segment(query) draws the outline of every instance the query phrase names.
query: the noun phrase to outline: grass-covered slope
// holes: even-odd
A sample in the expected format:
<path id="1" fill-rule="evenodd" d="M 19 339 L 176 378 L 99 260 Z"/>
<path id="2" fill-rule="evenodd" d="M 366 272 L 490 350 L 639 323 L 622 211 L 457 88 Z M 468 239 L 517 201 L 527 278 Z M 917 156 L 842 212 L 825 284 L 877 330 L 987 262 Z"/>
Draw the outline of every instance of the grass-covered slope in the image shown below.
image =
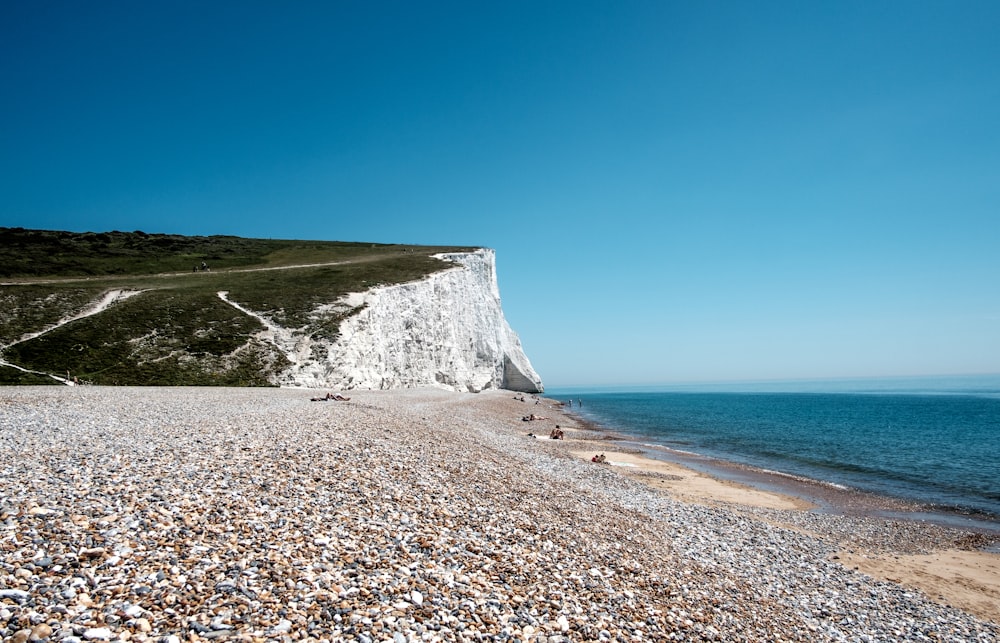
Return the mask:
<path id="1" fill-rule="evenodd" d="M 286 362 L 278 349 L 255 338 L 262 323 L 218 298 L 218 291 L 228 291 L 228 299 L 279 324 L 319 338 L 336 338 L 340 320 L 353 311 L 328 306 L 343 295 L 379 285 L 412 281 L 449 265 L 431 256 L 435 253 L 465 251 L 471 248 L 412 246 L 336 242 L 248 239 L 228 236 L 190 237 L 139 232 L 78 233 L 0 228 L 0 360 L 30 370 L 77 378 L 97 384 L 140 385 L 267 385 Z M 0 384 L 57 383 L 51 378 L 0 364 Z M 117 290 L 140 293 L 117 302 L 99 313 L 59 324 L 92 308 L 106 293 Z"/>

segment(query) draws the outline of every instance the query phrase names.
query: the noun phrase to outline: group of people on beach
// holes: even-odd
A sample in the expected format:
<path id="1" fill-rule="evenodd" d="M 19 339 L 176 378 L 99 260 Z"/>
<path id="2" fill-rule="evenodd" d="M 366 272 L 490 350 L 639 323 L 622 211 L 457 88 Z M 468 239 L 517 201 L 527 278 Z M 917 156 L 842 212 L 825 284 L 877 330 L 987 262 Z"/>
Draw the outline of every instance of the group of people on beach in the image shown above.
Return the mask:
<path id="1" fill-rule="evenodd" d="M 522 402 L 526 402 L 528 401 L 523 394 L 518 395 L 514 395 L 514 399 Z M 536 395 L 532 395 L 531 398 L 537 406 L 542 401 Z"/>
<path id="2" fill-rule="evenodd" d="M 565 431 L 558 424 L 549 432 L 549 438 L 555 440 L 565 440 Z M 522 416 L 521 420 L 527 422 L 545 420 L 550 419 L 533 413 L 528 415 Z M 599 463 L 606 463 L 607 461 L 604 454 L 599 454 L 592 457 L 592 462 Z M 514 398 L 521 401 L 526 401 L 523 395 L 515 395 Z M 533 438 L 539 437 L 532 432 L 528 432 L 527 436 Z M 573 401 L 571 400 L 567 403 L 572 406 Z M 582 407 L 582 400 L 577 403 Z M 536 397 L 532 396 L 534 398 L 538 401 Z"/>

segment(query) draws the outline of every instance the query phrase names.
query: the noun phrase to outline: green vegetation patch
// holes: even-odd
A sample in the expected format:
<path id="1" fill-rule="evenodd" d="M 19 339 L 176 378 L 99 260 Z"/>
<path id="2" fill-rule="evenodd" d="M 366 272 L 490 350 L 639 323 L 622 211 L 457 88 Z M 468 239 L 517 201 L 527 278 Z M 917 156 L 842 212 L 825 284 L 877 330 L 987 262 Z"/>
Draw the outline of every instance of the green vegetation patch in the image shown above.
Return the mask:
<path id="1" fill-rule="evenodd" d="M 7 361 L 42 371 L 60 374 L 68 372 L 81 379 L 100 384 L 198 384 L 228 381 L 222 373 L 231 369 L 225 364 L 241 349 L 249 353 L 260 353 L 263 349 L 252 337 L 263 328 L 257 320 L 236 310 L 209 293 L 186 293 L 167 290 L 144 293 L 114 305 L 97 316 L 72 322 L 29 341 L 11 347 L 4 353 Z M 257 355 L 251 361 L 267 361 L 267 356 Z M 208 377 L 212 373 L 218 373 L 219 377 Z"/>
<path id="2" fill-rule="evenodd" d="M 254 266 L 273 266 L 355 260 L 361 257 L 371 258 L 408 252 L 425 253 L 457 249 L 331 241 L 307 241 L 272 239 L 253 239 L 230 236 L 189 236 L 118 231 L 77 233 L 0 227 L 0 278 L 52 277 L 134 275 L 195 271 L 205 265 L 212 271 Z"/>
<path id="3" fill-rule="evenodd" d="M 14 342 L 29 332 L 37 332 L 58 322 L 68 316 L 80 313 L 102 294 L 103 289 L 91 287 L 38 285 L 21 285 L 17 286 L 0 286 L 0 346 Z"/>

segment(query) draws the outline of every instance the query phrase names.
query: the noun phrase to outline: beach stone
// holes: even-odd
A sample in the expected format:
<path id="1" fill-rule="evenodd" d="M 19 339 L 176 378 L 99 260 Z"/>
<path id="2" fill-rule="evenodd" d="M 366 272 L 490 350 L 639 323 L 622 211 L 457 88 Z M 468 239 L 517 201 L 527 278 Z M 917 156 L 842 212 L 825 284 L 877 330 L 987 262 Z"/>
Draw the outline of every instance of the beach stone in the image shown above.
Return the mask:
<path id="1" fill-rule="evenodd" d="M 113 635 L 111 630 L 106 627 L 97 627 L 95 628 L 88 628 L 83 633 L 83 638 L 89 640 L 110 640 Z"/>
<path id="2" fill-rule="evenodd" d="M 53 631 L 49 625 L 45 623 L 40 623 L 31 628 L 31 632 L 29 636 L 29 641 L 42 641 L 50 637 Z"/>
<path id="3" fill-rule="evenodd" d="M 0 641 L 45 622 L 56 631 L 47 639 L 76 643 L 89 631 L 104 629 L 111 639 L 171 643 L 216 639 L 253 642 L 307 640 L 429 641 L 438 640 L 786 640 L 791 641 L 1000 640 L 998 626 L 845 568 L 832 558 L 842 547 L 932 551 L 961 533 L 876 519 L 681 503 L 612 467 L 598 467 L 570 455 L 584 430 L 560 415 L 567 441 L 524 441 L 523 403 L 500 390 L 467 395 L 435 390 L 353 391 L 350 405 L 310 405 L 307 391 L 288 389 L 120 389 L 109 387 L 0 388 L 0 462 L 18 462 L 18 468 L 0 468 L 0 538 L 5 549 L 0 574 L 0 604 Z M 30 515 L 30 507 L 73 507 L 50 516 Z M 541 399 L 542 415 L 555 418 L 559 411 Z"/>
<path id="4" fill-rule="evenodd" d="M 10 599 L 19 603 L 23 603 L 28 599 L 30 595 L 27 591 L 18 589 L 4 589 L 0 591 L 0 599 Z"/>

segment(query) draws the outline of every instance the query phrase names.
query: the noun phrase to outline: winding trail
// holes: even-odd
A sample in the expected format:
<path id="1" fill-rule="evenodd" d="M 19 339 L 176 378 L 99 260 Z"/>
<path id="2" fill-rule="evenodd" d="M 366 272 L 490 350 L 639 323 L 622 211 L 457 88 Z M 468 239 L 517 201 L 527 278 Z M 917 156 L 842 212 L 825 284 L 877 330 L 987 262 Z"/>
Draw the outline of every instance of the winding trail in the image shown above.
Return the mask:
<path id="1" fill-rule="evenodd" d="M 217 295 L 221 300 L 239 311 L 256 319 L 265 326 L 265 330 L 260 333 L 259 337 L 273 345 L 291 362 L 297 366 L 301 363 L 303 358 L 300 347 L 301 342 L 296 338 L 293 331 L 278 325 L 262 315 L 246 308 L 238 303 L 228 299 L 228 291 L 218 291 Z"/>
<path id="2" fill-rule="evenodd" d="M 102 297 L 96 300 L 88 307 L 78 313 L 64 317 L 52 325 L 39 331 L 26 334 L 10 344 L 0 345 L 0 356 L 5 349 L 41 336 L 74 321 L 98 314 L 114 304 L 144 292 L 140 290 L 112 289 L 104 293 Z M 25 368 L 7 361 L 0 357 L 0 366 L 7 366 L 25 372 L 50 377 L 67 385 L 75 385 L 72 380 L 49 373 Z"/>

